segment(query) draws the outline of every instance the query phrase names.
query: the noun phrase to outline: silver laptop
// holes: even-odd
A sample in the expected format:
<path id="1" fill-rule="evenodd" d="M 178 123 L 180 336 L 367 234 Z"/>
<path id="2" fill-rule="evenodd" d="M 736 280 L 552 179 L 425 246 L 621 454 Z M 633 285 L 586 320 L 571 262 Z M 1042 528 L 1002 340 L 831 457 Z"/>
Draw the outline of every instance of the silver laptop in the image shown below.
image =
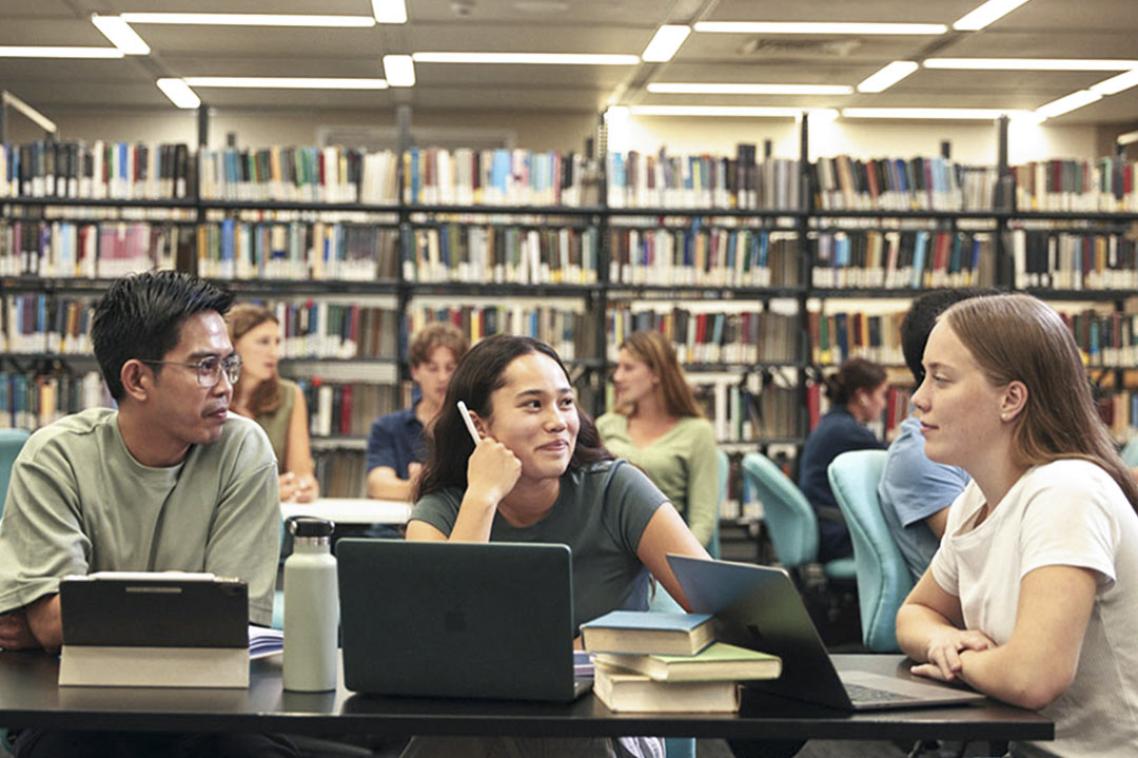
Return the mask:
<path id="1" fill-rule="evenodd" d="M 793 582 L 785 571 L 778 568 L 669 555 L 668 560 L 694 612 L 716 614 L 716 639 L 744 647 L 781 656 L 783 674 L 776 680 L 749 682 L 748 686 L 778 695 L 844 710 L 893 709 L 971 703 L 985 700 L 985 696 L 975 692 L 932 682 L 908 681 L 867 671 L 837 672 Z"/>
<path id="2" fill-rule="evenodd" d="M 571 702 L 592 687 L 592 679 L 574 677 L 571 550 L 565 545 L 497 543 L 481 544 L 344 538 L 337 545 L 345 687 L 352 691 L 373 694 Z"/>

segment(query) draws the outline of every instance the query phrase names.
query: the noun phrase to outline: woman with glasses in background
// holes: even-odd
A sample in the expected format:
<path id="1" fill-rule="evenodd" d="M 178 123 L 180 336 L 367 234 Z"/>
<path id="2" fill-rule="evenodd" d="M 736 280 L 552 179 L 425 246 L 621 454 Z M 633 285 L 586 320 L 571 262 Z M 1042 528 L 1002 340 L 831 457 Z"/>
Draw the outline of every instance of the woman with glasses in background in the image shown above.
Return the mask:
<path id="1" fill-rule="evenodd" d="M 240 380 L 235 387 L 230 410 L 255 420 L 267 433 L 277 459 L 280 475 L 280 496 L 282 501 L 309 502 L 318 497 L 318 486 L 315 477 L 308 430 L 308 415 L 304 395 L 298 385 L 279 376 L 278 367 L 281 340 L 279 323 L 272 311 L 259 305 L 241 304 L 233 307 L 226 316 L 231 340 L 241 360 Z"/>

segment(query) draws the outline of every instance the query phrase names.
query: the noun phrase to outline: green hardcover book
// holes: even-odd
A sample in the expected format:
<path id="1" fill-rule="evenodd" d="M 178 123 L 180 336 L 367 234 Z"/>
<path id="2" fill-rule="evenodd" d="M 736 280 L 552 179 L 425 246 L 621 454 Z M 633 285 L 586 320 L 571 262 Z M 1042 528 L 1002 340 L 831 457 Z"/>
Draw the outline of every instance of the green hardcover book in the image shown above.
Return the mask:
<path id="1" fill-rule="evenodd" d="M 638 672 L 660 682 L 732 681 L 752 681 L 778 678 L 781 673 L 781 659 L 776 656 L 743 648 L 725 643 L 715 642 L 696 655 L 637 655 L 602 653 L 596 655 L 596 661 L 611 666 Z"/>

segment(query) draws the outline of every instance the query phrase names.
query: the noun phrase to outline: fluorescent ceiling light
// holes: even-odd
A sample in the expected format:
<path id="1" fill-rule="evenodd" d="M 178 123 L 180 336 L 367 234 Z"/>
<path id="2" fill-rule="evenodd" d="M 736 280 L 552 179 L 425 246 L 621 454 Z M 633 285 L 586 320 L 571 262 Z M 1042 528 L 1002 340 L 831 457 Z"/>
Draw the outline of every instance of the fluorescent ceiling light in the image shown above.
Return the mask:
<path id="1" fill-rule="evenodd" d="M 640 61 L 639 56 L 633 55 L 605 54 L 564 54 L 542 53 L 473 53 L 445 52 L 418 52 L 413 54 L 413 61 L 421 63 L 513 64 L 610 65 L 637 65 Z"/>
<path id="2" fill-rule="evenodd" d="M 390 87 L 412 87 L 416 81 L 413 59 L 410 55 L 383 55 L 384 74 Z"/>
<path id="3" fill-rule="evenodd" d="M 201 104 L 200 99 L 187 84 L 184 80 L 176 78 L 161 78 L 157 80 L 157 87 L 179 108 L 188 109 L 198 108 Z"/>
<path id="4" fill-rule="evenodd" d="M 372 0 L 372 4 L 374 17 L 377 22 L 383 24 L 402 24 L 407 22 L 407 16 L 405 0 Z"/>
<path id="5" fill-rule="evenodd" d="M 1029 0 L 989 0 L 954 22 L 953 29 L 960 31 L 973 31 L 981 29 L 1026 3 Z"/>
<path id="6" fill-rule="evenodd" d="M 1116 143 L 1120 145 L 1129 145 L 1138 142 L 1138 131 L 1132 131 L 1119 135 L 1116 139 Z"/>
<path id="7" fill-rule="evenodd" d="M 0 57 L 15 58 L 43 58 L 66 59 L 118 59 L 124 57 L 124 53 L 116 47 L 51 46 L 0 46 Z"/>
<path id="8" fill-rule="evenodd" d="M 972 108 L 932 108 L 910 107 L 856 107 L 842 109 L 841 115 L 845 118 L 913 119 L 987 120 L 993 120 L 1001 116 L 1018 117 L 1025 114 L 1025 112 L 996 109 Z"/>
<path id="9" fill-rule="evenodd" d="M 853 87 L 844 85 L 745 83 L 692 83 L 670 82 L 654 82 L 647 85 L 647 91 L 651 93 L 670 94 L 735 94 L 748 95 L 752 94 L 783 95 L 846 95 L 852 93 Z"/>
<path id="10" fill-rule="evenodd" d="M 374 18 L 366 16 L 332 15 L 249 14 L 227 13 L 122 13 L 119 18 L 130 24 L 205 25 L 238 26 L 327 27 L 373 27 L 376 22 Z"/>
<path id="11" fill-rule="evenodd" d="M 1090 90 L 1104 96 L 1113 95 L 1130 88 L 1138 85 L 1138 69 L 1134 69 L 1092 85 Z"/>
<path id="12" fill-rule="evenodd" d="M 836 22 L 699 22 L 694 25 L 695 31 L 703 33 L 766 34 L 863 35 L 939 35 L 947 32 L 947 26 L 940 24 Z"/>
<path id="13" fill-rule="evenodd" d="M 755 106 L 695 106 L 673 105 L 636 105 L 629 108 L 631 114 L 641 116 L 684 116 L 707 117 L 770 117 L 795 118 L 804 112 L 802 108 Z M 831 109 L 809 109 L 805 111 L 812 115 L 816 114 L 825 117 L 831 117 L 835 112 Z"/>
<path id="14" fill-rule="evenodd" d="M 930 58 L 923 61 L 924 68 L 971 70 L 1038 70 L 1061 71 L 1110 71 L 1127 70 L 1138 66 L 1138 60 L 1100 59 L 1057 59 L 1035 58 Z"/>
<path id="15" fill-rule="evenodd" d="M 186 77 L 182 80 L 194 87 L 236 88 L 322 89 L 367 90 L 381 90 L 389 88 L 385 79 L 365 78 L 270 77 Z"/>
<path id="16" fill-rule="evenodd" d="M 125 55 L 146 55 L 150 53 L 150 48 L 140 36 L 123 19 L 113 16 L 102 16 L 94 13 L 91 17 L 91 21 L 108 40 Z"/>
<path id="17" fill-rule="evenodd" d="M 1045 104 L 1036 109 L 1035 113 L 1046 118 L 1052 118 L 1080 108 L 1102 99 L 1102 94 L 1088 90 L 1080 90 Z"/>
<path id="18" fill-rule="evenodd" d="M 641 55 L 642 60 L 649 62 L 661 62 L 670 61 L 691 32 L 691 28 L 686 25 L 666 25 L 659 28 Z"/>
<path id="19" fill-rule="evenodd" d="M 865 79 L 857 85 L 857 91 L 864 93 L 880 93 L 915 72 L 919 67 L 915 61 L 893 61 Z"/>

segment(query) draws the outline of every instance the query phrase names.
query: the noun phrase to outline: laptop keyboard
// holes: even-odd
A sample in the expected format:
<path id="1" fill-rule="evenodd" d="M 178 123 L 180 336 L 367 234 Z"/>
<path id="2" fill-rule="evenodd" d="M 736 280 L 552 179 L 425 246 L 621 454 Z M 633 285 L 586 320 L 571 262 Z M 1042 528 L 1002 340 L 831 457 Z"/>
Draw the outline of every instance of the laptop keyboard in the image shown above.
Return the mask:
<path id="1" fill-rule="evenodd" d="M 844 687 L 851 701 L 856 704 L 884 703 L 918 701 L 918 698 L 890 691 L 849 683 L 844 683 Z"/>

